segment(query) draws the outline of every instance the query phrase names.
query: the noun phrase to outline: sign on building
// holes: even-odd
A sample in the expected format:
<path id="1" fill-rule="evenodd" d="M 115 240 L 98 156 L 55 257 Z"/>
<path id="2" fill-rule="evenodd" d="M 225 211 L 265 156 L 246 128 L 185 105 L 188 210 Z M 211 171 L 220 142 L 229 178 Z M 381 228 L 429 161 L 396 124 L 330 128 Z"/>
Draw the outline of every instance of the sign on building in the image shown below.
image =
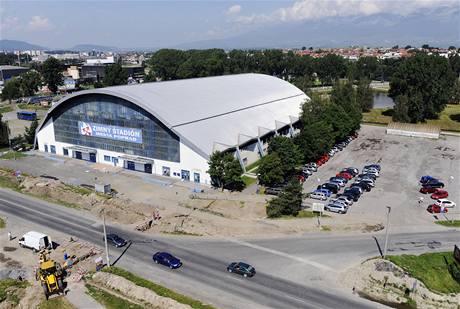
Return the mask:
<path id="1" fill-rule="evenodd" d="M 322 212 L 320 213 L 324 212 L 324 204 L 322 203 L 313 203 L 312 206 L 312 211 L 315 212 Z"/>
<path id="2" fill-rule="evenodd" d="M 142 129 L 129 128 L 93 123 L 78 121 L 79 130 L 80 134 L 86 136 L 90 136 L 110 139 L 114 140 L 130 142 L 139 144 L 142 143 Z"/>

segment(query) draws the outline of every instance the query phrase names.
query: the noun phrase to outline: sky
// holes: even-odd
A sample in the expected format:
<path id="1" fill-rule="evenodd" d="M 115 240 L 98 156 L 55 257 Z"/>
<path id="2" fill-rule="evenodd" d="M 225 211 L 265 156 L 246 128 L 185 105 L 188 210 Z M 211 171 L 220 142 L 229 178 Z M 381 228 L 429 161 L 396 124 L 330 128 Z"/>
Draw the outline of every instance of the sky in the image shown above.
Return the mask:
<path id="1" fill-rule="evenodd" d="M 62 0 L 46 1 L 0 0 L 0 39 L 20 40 L 50 48 L 69 48 L 77 44 L 93 44 L 119 47 L 117 48 L 172 47 L 189 42 L 230 38 L 256 31 L 262 32 L 266 29 L 280 28 L 304 22 L 320 25 L 323 21 L 332 19 L 343 20 L 362 17 L 371 19 L 375 16 L 386 14 L 394 15 L 398 17 L 415 19 L 432 11 L 438 14 L 433 19 L 433 31 L 439 30 L 441 36 L 444 29 L 436 29 L 437 25 L 436 18 L 455 17 L 460 21 L 459 11 L 460 0 L 325 0 L 221 1 L 217 0 L 203 1 L 155 1 L 151 0 L 137 1 L 92 1 L 88 0 L 72 1 Z M 460 24 L 457 25 L 460 41 Z M 272 37 L 274 41 L 283 39 Z"/>

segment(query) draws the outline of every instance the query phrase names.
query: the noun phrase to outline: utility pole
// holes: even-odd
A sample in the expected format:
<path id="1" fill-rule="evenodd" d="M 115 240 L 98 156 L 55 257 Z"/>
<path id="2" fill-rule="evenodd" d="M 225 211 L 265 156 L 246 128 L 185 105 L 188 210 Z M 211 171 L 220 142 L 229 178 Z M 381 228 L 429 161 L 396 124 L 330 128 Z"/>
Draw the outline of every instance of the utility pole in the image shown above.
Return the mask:
<path id="1" fill-rule="evenodd" d="M 105 246 L 106 255 L 107 267 L 110 267 L 110 263 L 108 247 L 107 236 L 106 230 L 105 217 L 105 213 L 103 209 L 102 213 L 103 219 L 103 230 Z"/>
<path id="2" fill-rule="evenodd" d="M 385 258 L 387 253 L 388 238 L 389 236 L 390 217 L 391 207 L 389 206 L 387 206 L 388 211 L 387 215 L 386 230 L 385 243 L 384 247 L 384 251 L 383 258 Z"/>

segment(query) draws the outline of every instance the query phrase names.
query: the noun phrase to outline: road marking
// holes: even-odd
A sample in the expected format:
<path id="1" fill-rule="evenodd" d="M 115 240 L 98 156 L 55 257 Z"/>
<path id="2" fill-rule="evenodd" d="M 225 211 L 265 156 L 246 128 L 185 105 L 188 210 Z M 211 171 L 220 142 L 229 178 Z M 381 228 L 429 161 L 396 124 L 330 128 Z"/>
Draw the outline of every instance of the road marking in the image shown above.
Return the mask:
<path id="1" fill-rule="evenodd" d="M 262 251 L 263 251 L 276 255 L 300 262 L 327 271 L 332 272 L 336 272 L 338 271 L 328 266 L 308 259 L 296 256 L 280 251 L 264 247 L 254 244 L 240 240 L 232 238 L 224 238 L 225 240 L 238 244 L 252 248 Z"/>

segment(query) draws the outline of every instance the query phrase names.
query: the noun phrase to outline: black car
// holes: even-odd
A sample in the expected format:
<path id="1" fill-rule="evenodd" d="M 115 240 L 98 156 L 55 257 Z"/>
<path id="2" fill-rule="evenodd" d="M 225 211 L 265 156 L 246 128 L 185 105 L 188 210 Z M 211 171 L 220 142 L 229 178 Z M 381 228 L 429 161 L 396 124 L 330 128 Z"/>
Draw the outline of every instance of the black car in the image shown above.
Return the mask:
<path id="1" fill-rule="evenodd" d="M 166 252 L 156 252 L 152 257 L 152 258 L 155 263 L 164 265 L 170 268 L 170 269 L 174 269 L 178 268 L 183 265 L 182 264 L 181 260 L 177 258 L 171 254 Z"/>
<path id="2" fill-rule="evenodd" d="M 112 245 L 118 248 L 121 247 L 125 246 L 127 243 L 127 241 L 115 234 L 107 234 L 107 242 Z"/>
<path id="3" fill-rule="evenodd" d="M 372 164 L 364 166 L 364 170 L 365 169 L 373 168 L 379 171 L 381 170 L 381 166 L 378 164 Z"/>
<path id="4" fill-rule="evenodd" d="M 326 183 L 321 185 L 320 185 L 316 188 L 319 189 L 326 189 L 330 191 L 335 194 L 339 191 L 340 187 L 338 185 L 330 183 Z"/>
<path id="5" fill-rule="evenodd" d="M 350 187 L 352 188 L 348 188 L 344 190 L 344 194 L 358 195 L 356 196 L 360 197 L 361 196 L 361 192 L 356 188 Z"/>
<path id="6" fill-rule="evenodd" d="M 365 178 L 366 177 L 371 179 L 375 181 L 377 177 L 376 175 L 368 173 L 361 173 L 363 174 L 359 174 L 358 177 L 363 178 Z"/>
<path id="7" fill-rule="evenodd" d="M 354 201 L 355 202 L 357 202 L 359 199 L 359 195 L 355 194 L 351 192 L 345 192 L 342 194 L 337 194 L 336 197 L 338 198 L 342 196 L 343 196 Z"/>
<path id="8" fill-rule="evenodd" d="M 256 273 L 256 272 L 255 268 L 250 265 L 246 263 L 240 262 L 232 262 L 231 264 L 227 266 L 227 271 L 230 273 L 235 273 L 243 276 L 244 277 L 253 277 Z"/>
<path id="9" fill-rule="evenodd" d="M 429 181 L 422 184 L 423 187 L 440 188 L 442 188 L 444 187 L 444 183 L 436 179 L 432 179 L 434 180 L 429 180 Z"/>
<path id="10" fill-rule="evenodd" d="M 361 187 L 363 190 L 364 192 L 364 190 L 368 192 L 371 191 L 371 187 L 372 188 L 370 184 L 363 181 L 359 182 L 357 182 L 353 183 L 352 187 L 355 186 Z"/>

